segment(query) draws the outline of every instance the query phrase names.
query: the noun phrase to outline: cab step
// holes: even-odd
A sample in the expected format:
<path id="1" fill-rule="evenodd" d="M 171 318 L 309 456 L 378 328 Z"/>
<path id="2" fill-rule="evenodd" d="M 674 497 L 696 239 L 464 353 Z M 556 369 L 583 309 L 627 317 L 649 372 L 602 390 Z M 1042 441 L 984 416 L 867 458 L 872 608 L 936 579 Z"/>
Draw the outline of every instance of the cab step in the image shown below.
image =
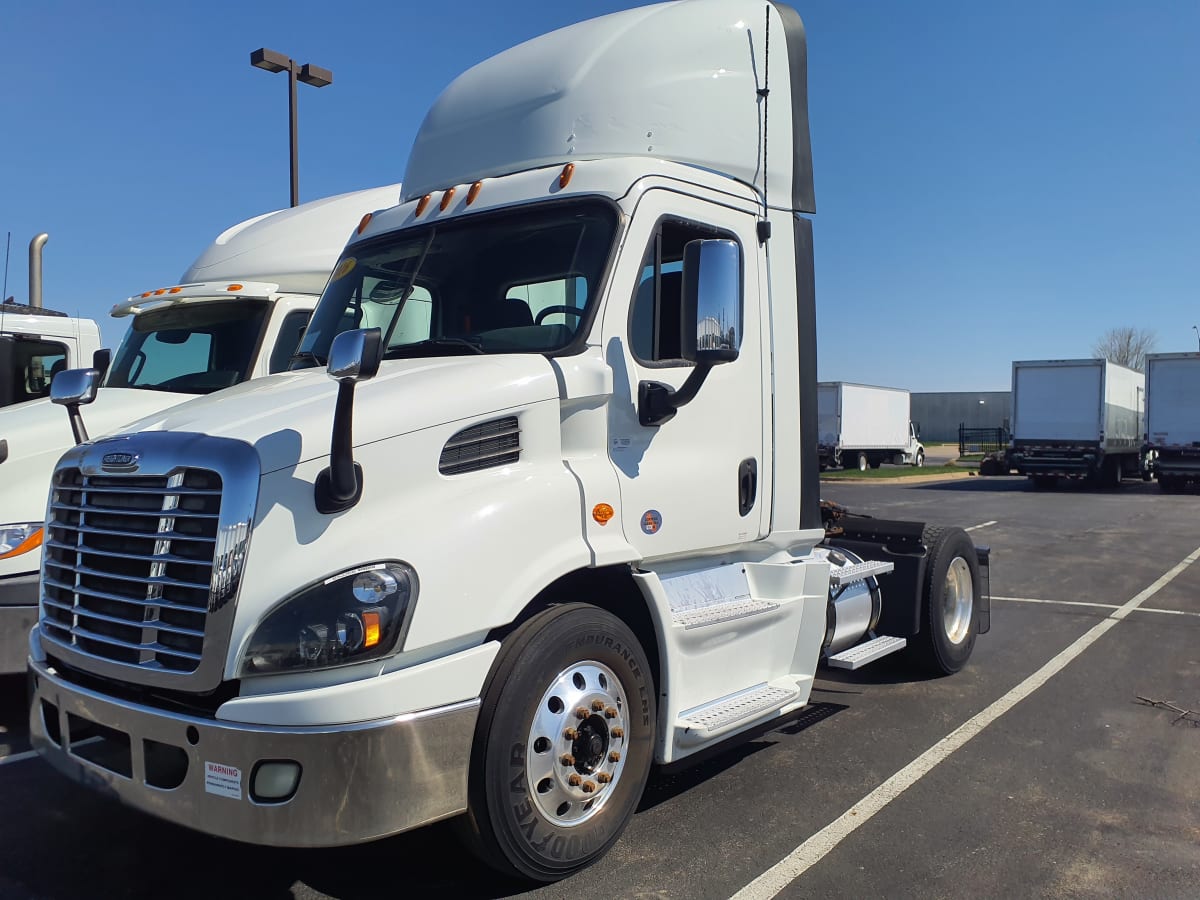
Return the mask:
<path id="1" fill-rule="evenodd" d="M 720 603 L 680 610 L 672 610 L 672 622 L 686 629 L 691 629 L 735 620 L 765 613 L 780 608 L 778 602 L 745 598 L 741 598 L 730 602 Z"/>
<path id="2" fill-rule="evenodd" d="M 831 667 L 853 670 L 860 668 L 885 656 L 903 649 L 907 643 L 905 638 L 892 636 L 881 636 L 857 645 L 827 658 L 828 663 Z"/>
<path id="3" fill-rule="evenodd" d="M 733 729 L 741 723 L 760 718 L 771 712 L 782 709 L 800 698 L 801 690 L 795 683 L 781 684 L 764 682 L 711 703 L 682 712 L 675 725 L 677 740 L 682 744 L 702 743 Z"/>
<path id="4" fill-rule="evenodd" d="M 861 563 L 839 567 L 831 567 L 830 576 L 830 584 L 834 587 L 841 587 L 873 576 L 890 573 L 894 570 L 894 563 L 882 561 L 866 561 Z"/>

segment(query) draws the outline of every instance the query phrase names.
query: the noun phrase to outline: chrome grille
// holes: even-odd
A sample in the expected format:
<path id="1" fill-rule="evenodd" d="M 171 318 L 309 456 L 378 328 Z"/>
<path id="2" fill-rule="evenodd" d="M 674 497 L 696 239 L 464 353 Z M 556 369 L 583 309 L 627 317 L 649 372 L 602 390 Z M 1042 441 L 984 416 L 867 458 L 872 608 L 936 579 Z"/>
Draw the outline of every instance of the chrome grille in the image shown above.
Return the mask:
<path id="1" fill-rule="evenodd" d="M 509 464 L 518 461 L 520 453 L 520 431 L 516 417 L 506 417 L 466 428 L 453 435 L 443 448 L 439 462 L 439 470 L 442 474 L 450 475 Z"/>
<path id="2" fill-rule="evenodd" d="M 88 475 L 76 467 L 56 471 L 45 544 L 42 623 L 43 638 L 100 658 L 126 664 L 184 674 L 195 671 L 201 660 L 213 581 L 213 567 L 217 544 L 222 482 L 218 473 L 202 469 L 183 469 L 167 476 Z"/>

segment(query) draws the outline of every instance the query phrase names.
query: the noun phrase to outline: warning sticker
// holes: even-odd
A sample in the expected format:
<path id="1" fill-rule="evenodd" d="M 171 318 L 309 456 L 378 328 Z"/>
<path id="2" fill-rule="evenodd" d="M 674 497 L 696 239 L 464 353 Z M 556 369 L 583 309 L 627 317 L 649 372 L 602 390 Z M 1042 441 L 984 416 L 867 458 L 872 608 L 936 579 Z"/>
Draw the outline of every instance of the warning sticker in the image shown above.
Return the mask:
<path id="1" fill-rule="evenodd" d="M 241 769 L 217 763 L 206 761 L 205 766 L 205 790 L 209 793 L 240 800 L 242 796 L 241 781 Z"/>

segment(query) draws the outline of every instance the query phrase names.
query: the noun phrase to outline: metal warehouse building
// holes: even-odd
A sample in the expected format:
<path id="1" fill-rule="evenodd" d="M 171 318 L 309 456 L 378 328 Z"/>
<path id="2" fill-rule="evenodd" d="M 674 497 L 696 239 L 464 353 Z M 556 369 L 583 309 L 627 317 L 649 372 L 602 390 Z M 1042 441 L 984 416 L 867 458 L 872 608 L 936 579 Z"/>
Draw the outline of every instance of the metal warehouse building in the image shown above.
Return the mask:
<path id="1" fill-rule="evenodd" d="M 1011 410 L 1011 391 L 991 392 L 943 392 L 911 393 L 911 419 L 920 429 L 920 436 L 923 441 L 958 441 L 960 424 L 970 428 L 1010 428 Z"/>

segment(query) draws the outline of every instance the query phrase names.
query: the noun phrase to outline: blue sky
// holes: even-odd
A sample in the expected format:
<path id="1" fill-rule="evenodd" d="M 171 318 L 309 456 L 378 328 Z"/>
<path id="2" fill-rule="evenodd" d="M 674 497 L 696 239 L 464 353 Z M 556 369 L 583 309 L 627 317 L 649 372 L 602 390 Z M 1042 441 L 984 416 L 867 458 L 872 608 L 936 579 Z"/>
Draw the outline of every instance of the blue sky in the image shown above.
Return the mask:
<path id="1" fill-rule="evenodd" d="M 820 377 L 930 390 L 1006 390 L 1012 359 L 1090 356 L 1094 340 L 1110 327 L 1131 325 L 1156 331 L 1158 351 L 1195 350 L 1200 298 L 1200 6 L 1193 2 L 920 2 L 816 0 L 796 4 L 809 32 L 811 113 L 818 212 L 815 218 Z M 424 110 L 457 73 L 505 47 L 559 26 L 635 4 L 614 2 L 309 2 L 50 2 L 9 4 L 0 36 L 5 74 L 0 90 L 0 237 L 13 232 L 7 294 L 27 299 L 27 242 L 38 231 L 50 232 L 44 266 L 45 305 L 99 319 L 108 344 L 116 345 L 126 325 L 106 317 L 111 304 L 141 290 L 173 283 L 213 237 L 235 222 L 288 204 L 286 77 L 250 68 L 249 53 L 261 45 L 333 70 L 333 86 L 300 88 L 301 200 L 398 181 Z"/>

